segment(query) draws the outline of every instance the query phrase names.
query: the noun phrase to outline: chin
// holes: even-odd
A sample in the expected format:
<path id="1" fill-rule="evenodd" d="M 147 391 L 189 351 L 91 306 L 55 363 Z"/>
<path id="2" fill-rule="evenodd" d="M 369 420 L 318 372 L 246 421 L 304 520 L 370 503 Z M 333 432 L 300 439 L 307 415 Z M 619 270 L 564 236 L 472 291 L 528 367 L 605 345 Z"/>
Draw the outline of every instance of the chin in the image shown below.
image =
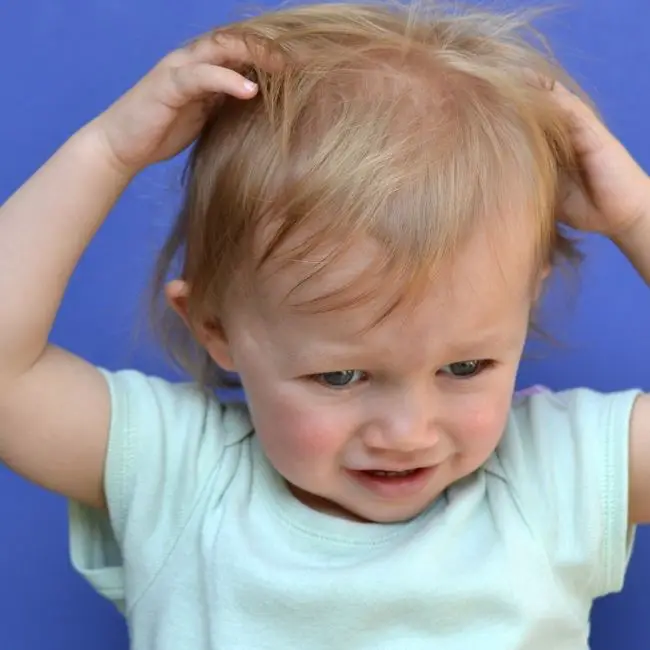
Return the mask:
<path id="1" fill-rule="evenodd" d="M 349 503 L 340 502 L 332 498 L 316 495 L 306 491 L 288 482 L 289 488 L 295 497 L 305 505 L 315 510 L 332 516 L 362 523 L 390 524 L 410 521 L 426 510 L 437 497 L 437 494 L 423 504 L 399 504 L 375 503 L 367 507 L 359 507 Z"/>
<path id="2" fill-rule="evenodd" d="M 377 507 L 366 509 L 360 509 L 353 508 L 347 509 L 348 517 L 358 521 L 367 523 L 388 524 L 405 523 L 415 518 L 428 509 L 434 499 L 420 506 L 412 505 L 397 506 L 379 505 Z"/>

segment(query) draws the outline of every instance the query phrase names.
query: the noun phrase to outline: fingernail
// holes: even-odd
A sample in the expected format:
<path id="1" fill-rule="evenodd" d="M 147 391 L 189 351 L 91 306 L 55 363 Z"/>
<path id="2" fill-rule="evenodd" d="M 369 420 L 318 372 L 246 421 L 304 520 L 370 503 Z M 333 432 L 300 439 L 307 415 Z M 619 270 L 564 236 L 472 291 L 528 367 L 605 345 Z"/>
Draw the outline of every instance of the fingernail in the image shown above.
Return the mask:
<path id="1" fill-rule="evenodd" d="M 248 80 L 244 82 L 244 87 L 247 91 L 251 92 L 257 89 L 257 84 L 251 81 Z"/>

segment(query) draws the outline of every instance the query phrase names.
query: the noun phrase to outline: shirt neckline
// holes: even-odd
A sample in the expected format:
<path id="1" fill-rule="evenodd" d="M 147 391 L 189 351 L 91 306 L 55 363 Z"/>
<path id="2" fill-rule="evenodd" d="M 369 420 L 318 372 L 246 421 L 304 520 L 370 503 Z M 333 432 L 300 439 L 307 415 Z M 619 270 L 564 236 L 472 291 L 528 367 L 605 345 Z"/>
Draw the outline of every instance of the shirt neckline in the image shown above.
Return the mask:
<path id="1" fill-rule="evenodd" d="M 409 521 L 385 524 L 357 522 L 318 511 L 304 504 L 291 492 L 285 480 L 273 467 L 266 457 L 256 436 L 252 435 L 251 442 L 254 463 L 260 480 L 259 489 L 263 490 L 263 499 L 268 505 L 273 514 L 296 533 L 324 542 L 352 547 L 365 546 L 380 546 L 389 543 L 396 538 L 408 535 L 426 525 L 435 514 L 443 506 L 444 498 L 440 497 L 421 513 Z"/>

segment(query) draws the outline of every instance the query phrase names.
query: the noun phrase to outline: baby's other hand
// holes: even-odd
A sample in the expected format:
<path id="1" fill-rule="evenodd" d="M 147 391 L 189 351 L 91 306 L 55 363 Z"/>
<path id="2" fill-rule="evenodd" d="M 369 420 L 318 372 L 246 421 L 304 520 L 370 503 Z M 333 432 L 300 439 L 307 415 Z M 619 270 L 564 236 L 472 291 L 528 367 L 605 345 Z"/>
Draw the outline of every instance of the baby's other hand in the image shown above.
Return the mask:
<path id="1" fill-rule="evenodd" d="M 650 214 L 650 179 L 621 143 L 606 127 L 589 106 L 577 96 L 560 84 L 555 84 L 552 92 L 555 99 L 566 113 L 571 124 L 573 144 L 580 164 L 579 174 L 580 182 L 569 181 L 560 208 L 559 218 L 570 226 L 583 231 L 599 233 L 614 239 L 621 236 Z"/>
<path id="2" fill-rule="evenodd" d="M 138 83 L 89 125 L 90 131 L 96 135 L 113 163 L 126 174 L 133 175 L 149 165 L 171 158 L 189 146 L 199 134 L 211 109 L 225 94 L 245 100 L 257 95 L 257 86 L 235 71 L 251 63 L 251 53 L 243 41 L 226 35 L 209 34 L 198 39 L 192 44 L 171 53 L 164 58 Z"/>

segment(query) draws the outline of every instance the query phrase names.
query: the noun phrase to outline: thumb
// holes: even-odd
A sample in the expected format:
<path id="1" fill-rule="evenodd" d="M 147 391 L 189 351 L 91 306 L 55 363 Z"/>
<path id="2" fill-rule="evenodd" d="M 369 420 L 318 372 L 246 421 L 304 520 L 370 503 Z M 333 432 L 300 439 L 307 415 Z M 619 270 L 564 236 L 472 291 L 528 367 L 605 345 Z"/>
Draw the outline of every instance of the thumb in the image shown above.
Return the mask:
<path id="1" fill-rule="evenodd" d="M 558 207 L 558 219 L 570 226 L 579 229 L 585 229 L 589 221 L 589 216 L 594 209 L 592 204 L 582 187 L 576 181 L 568 181 L 564 187 L 561 196 Z"/>

